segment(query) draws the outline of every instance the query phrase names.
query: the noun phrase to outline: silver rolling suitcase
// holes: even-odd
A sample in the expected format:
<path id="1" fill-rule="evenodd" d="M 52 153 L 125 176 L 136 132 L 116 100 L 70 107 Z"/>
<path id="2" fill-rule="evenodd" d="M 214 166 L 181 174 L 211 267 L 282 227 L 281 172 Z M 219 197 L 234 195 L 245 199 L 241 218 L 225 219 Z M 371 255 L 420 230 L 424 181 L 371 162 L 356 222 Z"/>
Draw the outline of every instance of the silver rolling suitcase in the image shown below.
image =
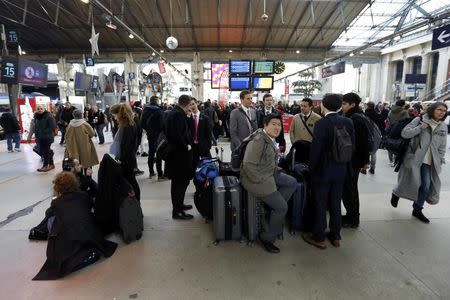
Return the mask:
<path id="1" fill-rule="evenodd" d="M 213 196 L 213 212 L 214 230 L 216 243 L 223 240 L 241 240 L 242 236 L 242 222 L 241 213 L 242 209 L 241 204 L 241 189 L 238 178 L 231 176 L 219 176 L 214 179 Z"/>
<path id="2" fill-rule="evenodd" d="M 244 225 L 245 229 L 244 230 L 249 246 L 253 245 L 257 239 L 258 236 L 262 231 L 264 227 L 265 217 L 265 212 L 264 203 L 259 199 L 255 197 L 243 189 L 242 195 L 243 201 L 244 220 L 245 219 Z"/>

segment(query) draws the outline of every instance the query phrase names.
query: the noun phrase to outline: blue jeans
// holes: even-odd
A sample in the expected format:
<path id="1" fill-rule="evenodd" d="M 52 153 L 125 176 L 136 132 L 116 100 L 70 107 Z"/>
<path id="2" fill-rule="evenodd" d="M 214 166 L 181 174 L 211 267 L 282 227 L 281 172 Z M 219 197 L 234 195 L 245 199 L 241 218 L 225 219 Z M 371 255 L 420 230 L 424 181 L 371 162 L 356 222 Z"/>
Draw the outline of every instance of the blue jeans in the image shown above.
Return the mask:
<path id="1" fill-rule="evenodd" d="M 104 143 L 104 137 L 103 130 L 105 125 L 103 124 L 95 124 L 95 129 L 97 133 L 99 139 L 99 143 L 102 144 Z"/>
<path id="2" fill-rule="evenodd" d="M 418 198 L 417 199 L 413 204 L 413 208 L 416 209 L 422 209 L 426 200 L 428 197 L 430 193 L 431 185 L 431 166 L 426 164 L 422 164 L 420 169 L 421 183 L 418 194 Z"/>
<path id="3" fill-rule="evenodd" d="M 21 136 L 20 138 L 20 133 L 7 133 L 5 134 L 7 141 L 7 147 L 8 151 L 12 151 L 13 149 L 12 145 L 13 141 L 15 143 L 15 147 L 16 149 L 20 149 L 20 142 Z"/>

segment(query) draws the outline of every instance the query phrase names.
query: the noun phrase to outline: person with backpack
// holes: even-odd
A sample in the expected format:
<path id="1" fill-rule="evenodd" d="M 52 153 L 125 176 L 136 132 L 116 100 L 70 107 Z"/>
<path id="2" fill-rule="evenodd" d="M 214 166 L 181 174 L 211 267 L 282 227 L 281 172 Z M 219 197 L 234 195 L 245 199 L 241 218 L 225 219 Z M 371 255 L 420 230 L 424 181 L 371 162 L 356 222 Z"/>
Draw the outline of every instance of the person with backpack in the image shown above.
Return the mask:
<path id="1" fill-rule="evenodd" d="M 351 119 L 353 123 L 355 134 L 354 150 L 351 162 L 351 169 L 347 172 L 342 196 L 343 203 L 346 210 L 346 215 L 342 217 L 342 227 L 347 228 L 357 228 L 359 225 L 359 206 L 360 204 L 359 199 L 358 182 L 360 170 L 368 168 L 369 160 L 371 132 L 370 131 L 367 123 L 368 121 L 359 106 L 361 102 L 361 98 L 355 93 L 348 93 L 343 96 L 342 110 L 345 116 Z"/>
<path id="2" fill-rule="evenodd" d="M 365 111 L 365 115 L 372 121 L 372 126 L 377 126 L 377 127 L 380 132 L 380 137 L 381 139 L 382 130 L 384 127 L 384 122 L 383 118 L 380 113 L 378 113 L 375 109 L 375 103 L 373 102 L 367 102 L 367 107 Z M 378 149 L 373 152 L 370 153 L 370 164 L 369 173 L 373 174 L 375 173 L 376 159 L 377 159 L 376 154 Z M 368 172 L 364 169 L 362 169 L 360 173 L 365 174 Z"/>
<path id="3" fill-rule="evenodd" d="M 163 130 L 163 111 L 159 104 L 159 98 L 156 96 L 152 96 L 150 99 L 150 103 L 145 105 L 142 113 L 141 120 L 142 127 L 146 131 L 149 148 L 148 153 L 148 157 L 147 161 L 149 170 L 149 179 L 155 176 L 154 165 L 156 162 L 156 169 L 158 177 L 158 180 L 163 180 L 168 179 L 163 176 L 162 164 L 162 160 L 156 153 L 158 137 Z"/>
<path id="4" fill-rule="evenodd" d="M 19 132 L 20 128 L 19 122 L 16 117 L 11 113 L 11 109 L 8 107 L 5 112 L 1 115 L 0 120 L 0 125 L 4 130 L 7 142 L 7 149 L 9 153 L 13 153 L 15 149 L 15 151 L 20 153 L 20 143 L 21 137 Z M 15 147 L 13 151 L 13 141 Z"/>
<path id="5" fill-rule="evenodd" d="M 278 152 L 275 139 L 278 137 L 282 127 L 282 123 L 279 118 L 278 114 L 270 114 L 264 117 L 264 129 L 259 129 L 254 133 L 246 146 L 241 166 L 240 179 L 243 186 L 247 192 L 258 198 L 272 209 L 268 225 L 260 235 L 260 239 L 266 251 L 277 254 L 280 250 L 274 244 L 277 237 L 282 231 L 284 219 L 288 209 L 287 203 L 297 188 L 297 182 L 295 178 L 279 171 L 277 164 Z M 243 140 L 242 145 L 247 142 Z"/>
<path id="6" fill-rule="evenodd" d="M 410 139 L 401 165 L 399 169 L 398 180 L 397 184 L 393 190 L 391 200 L 391 205 L 397 208 L 399 198 L 403 198 L 414 201 L 412 215 L 424 223 L 430 223 L 429 219 L 424 216 L 422 212 L 425 202 L 433 205 L 438 203 L 440 194 L 441 184 L 440 175 L 442 166 L 445 162 L 446 145 L 448 130 L 444 121 L 446 120 L 448 107 L 444 102 L 436 102 L 429 106 L 423 116 L 414 118 L 401 132 L 402 139 Z"/>
<path id="7" fill-rule="evenodd" d="M 322 117 L 313 111 L 314 106 L 312 99 L 308 98 L 304 98 L 300 103 L 300 113 L 296 114 L 293 119 L 289 131 L 290 139 L 292 144 L 298 141 L 304 141 L 311 142 L 313 138 L 313 134 L 315 123 Z"/>
<path id="8" fill-rule="evenodd" d="M 396 101 L 395 105 L 391 108 L 391 110 L 388 115 L 388 120 L 389 126 L 387 130 L 387 134 L 389 135 L 389 133 L 394 126 L 399 122 L 406 119 L 409 119 L 409 115 L 408 111 L 404 108 L 406 103 L 405 100 L 401 99 Z M 395 159 L 394 154 L 392 151 L 388 151 L 388 155 L 391 166 L 394 167 L 395 165 Z"/>
<path id="9" fill-rule="evenodd" d="M 311 183 L 314 191 L 313 216 L 312 233 L 303 233 L 303 239 L 308 243 L 321 249 L 326 249 L 325 239 L 326 221 L 326 212 L 328 207 L 330 212 L 330 231 L 327 237 L 333 246 L 339 247 L 341 238 L 340 234 L 341 226 L 341 201 L 346 175 L 351 169 L 351 162 L 354 142 L 355 140 L 354 127 L 350 119 L 337 115 L 337 112 L 342 104 L 342 94 L 326 94 L 321 103 L 321 109 L 325 116 L 317 121 L 315 125 L 310 156 Z"/>

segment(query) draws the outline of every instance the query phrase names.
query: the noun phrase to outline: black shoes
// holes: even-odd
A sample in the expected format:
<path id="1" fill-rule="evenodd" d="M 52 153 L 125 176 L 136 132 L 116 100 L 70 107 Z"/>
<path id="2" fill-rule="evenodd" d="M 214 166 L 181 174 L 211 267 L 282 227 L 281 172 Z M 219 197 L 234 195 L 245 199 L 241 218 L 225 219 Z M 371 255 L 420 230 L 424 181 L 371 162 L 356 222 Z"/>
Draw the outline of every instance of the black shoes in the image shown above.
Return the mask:
<path id="1" fill-rule="evenodd" d="M 182 208 L 183 211 L 192 209 L 193 208 L 192 205 L 183 205 Z"/>
<path id="2" fill-rule="evenodd" d="M 399 197 L 393 194 L 392 195 L 391 200 L 391 204 L 395 209 L 398 205 L 399 199 Z"/>
<path id="3" fill-rule="evenodd" d="M 141 155 L 141 157 L 148 157 L 149 155 L 145 152 L 144 151 Z"/>
<path id="4" fill-rule="evenodd" d="M 418 219 L 423 222 L 428 224 L 429 222 L 430 224 L 430 220 L 423 215 L 422 210 L 423 209 L 414 209 L 412 213 L 412 216 L 416 217 Z"/>
<path id="5" fill-rule="evenodd" d="M 172 218 L 174 219 L 181 220 L 189 220 L 193 219 L 193 216 L 189 214 L 187 214 L 183 211 L 179 212 L 176 212 L 172 214 Z"/>
<path id="6" fill-rule="evenodd" d="M 260 238 L 260 240 L 265 250 L 270 253 L 279 253 L 280 251 L 281 250 L 272 243 L 264 240 Z"/>
<path id="7" fill-rule="evenodd" d="M 359 172 L 362 174 L 367 174 L 367 171 L 364 169 L 363 169 Z"/>
<path id="8" fill-rule="evenodd" d="M 135 176 L 139 176 L 144 174 L 145 172 L 141 170 L 137 169 L 136 168 L 134 172 Z"/>
<path id="9" fill-rule="evenodd" d="M 359 221 L 355 221 L 350 218 L 347 216 L 342 216 L 342 227 L 345 228 L 351 228 L 355 229 L 359 227 Z"/>
<path id="10" fill-rule="evenodd" d="M 371 168 L 369 170 L 370 175 L 371 174 L 375 174 L 375 169 Z"/>

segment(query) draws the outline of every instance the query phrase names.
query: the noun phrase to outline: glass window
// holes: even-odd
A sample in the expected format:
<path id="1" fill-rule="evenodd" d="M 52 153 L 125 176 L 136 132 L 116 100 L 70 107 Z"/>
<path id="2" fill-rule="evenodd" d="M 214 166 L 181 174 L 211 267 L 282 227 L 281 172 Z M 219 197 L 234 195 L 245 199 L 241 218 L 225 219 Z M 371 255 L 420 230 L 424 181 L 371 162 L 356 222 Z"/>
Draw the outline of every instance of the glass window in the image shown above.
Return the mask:
<path id="1" fill-rule="evenodd" d="M 401 60 L 402 61 L 397 61 L 396 66 L 396 72 L 395 81 L 400 82 L 402 81 L 403 75 L 404 62 Z"/>

